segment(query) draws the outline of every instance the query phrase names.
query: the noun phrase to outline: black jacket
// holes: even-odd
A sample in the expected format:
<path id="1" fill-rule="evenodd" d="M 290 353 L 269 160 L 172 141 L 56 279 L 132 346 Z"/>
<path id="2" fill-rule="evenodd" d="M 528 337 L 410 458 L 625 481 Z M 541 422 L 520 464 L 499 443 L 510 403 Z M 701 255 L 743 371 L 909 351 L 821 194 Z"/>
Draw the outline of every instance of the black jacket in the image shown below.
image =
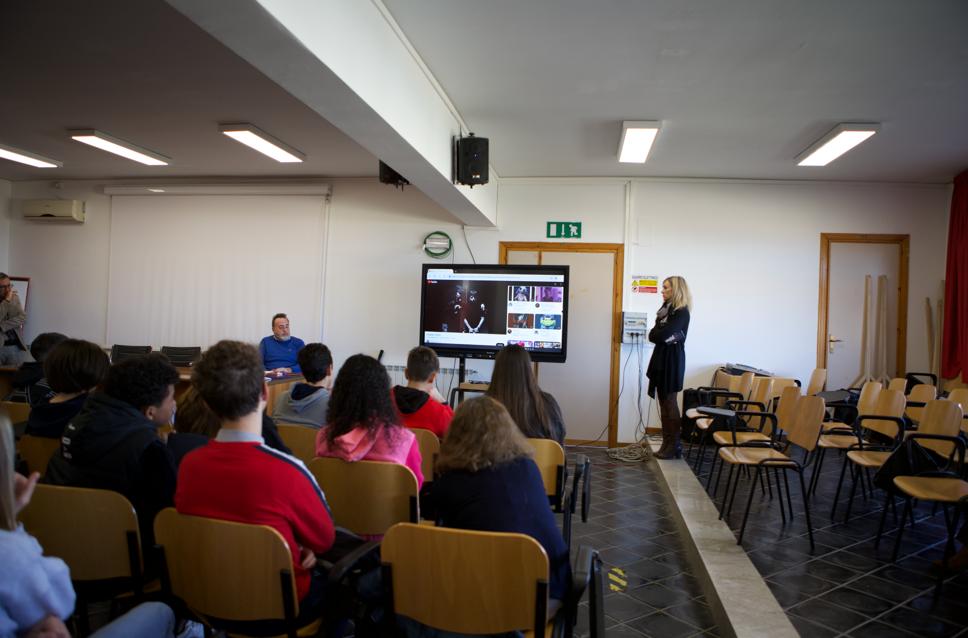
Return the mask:
<path id="1" fill-rule="evenodd" d="M 647 371 L 649 381 L 648 392 L 649 396 L 654 398 L 656 391 L 664 395 L 682 390 L 685 370 L 685 354 L 684 345 L 688 331 L 690 316 L 688 308 L 684 307 L 678 310 L 670 310 L 663 320 L 659 320 L 649 334 L 649 341 L 655 344 Z"/>
<path id="2" fill-rule="evenodd" d="M 13 388 L 22 392 L 26 395 L 27 401 L 31 406 L 39 405 L 48 401 L 54 394 L 46 382 L 42 363 L 32 361 L 23 363 L 10 380 Z"/>
<path id="3" fill-rule="evenodd" d="M 25 433 L 32 436 L 52 438 L 60 438 L 69 422 L 79 414 L 87 400 L 87 394 L 82 394 L 70 400 L 58 403 L 45 402 L 33 407 L 29 414 Z"/>
<path id="4" fill-rule="evenodd" d="M 61 448 L 50 460 L 44 480 L 48 484 L 112 490 L 121 493 L 132 503 L 138 516 L 143 547 L 153 544 L 152 524 L 155 516 L 160 510 L 173 504 L 176 474 L 170 454 L 158 435 L 156 426 L 144 416 L 142 412 L 125 402 L 99 392 L 90 395 L 81 411 L 64 430 Z"/>

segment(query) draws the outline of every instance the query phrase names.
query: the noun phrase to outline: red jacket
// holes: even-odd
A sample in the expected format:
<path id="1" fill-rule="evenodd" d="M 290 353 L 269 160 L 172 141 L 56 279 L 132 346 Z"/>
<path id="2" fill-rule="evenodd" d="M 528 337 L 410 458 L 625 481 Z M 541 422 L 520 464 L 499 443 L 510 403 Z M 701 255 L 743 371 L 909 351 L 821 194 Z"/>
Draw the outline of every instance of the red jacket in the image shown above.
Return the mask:
<path id="1" fill-rule="evenodd" d="M 392 390 L 393 398 L 402 422 L 407 428 L 425 429 L 434 433 L 438 438 L 443 439 L 453 417 L 453 410 L 448 406 L 434 400 L 425 392 L 404 386 L 395 386 Z"/>
<path id="2" fill-rule="evenodd" d="M 333 523 L 323 494 L 312 475 L 300 460 L 271 448 L 257 441 L 226 442 L 217 438 L 185 456 L 180 465 L 174 504 L 180 513 L 245 523 L 271 526 L 284 537 L 290 548 L 299 600 L 304 599 L 310 588 L 310 572 L 301 567 L 300 548 L 307 547 L 318 555 L 324 553 L 333 546 L 335 534 Z M 232 433 L 241 438 L 247 435 Z"/>

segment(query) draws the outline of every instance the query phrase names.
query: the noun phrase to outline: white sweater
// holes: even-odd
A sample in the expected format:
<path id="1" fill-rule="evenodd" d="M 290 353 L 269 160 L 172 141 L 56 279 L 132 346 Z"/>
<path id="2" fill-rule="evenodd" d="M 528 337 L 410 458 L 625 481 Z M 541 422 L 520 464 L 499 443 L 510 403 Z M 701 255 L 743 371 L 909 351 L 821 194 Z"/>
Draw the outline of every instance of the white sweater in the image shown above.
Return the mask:
<path id="1" fill-rule="evenodd" d="M 37 540 L 25 532 L 21 524 L 15 531 L 0 530 L 0 638 L 6 638 L 28 629 L 49 615 L 54 615 L 62 619 L 69 617 L 74 608 L 75 598 L 68 567 L 61 559 L 43 556 L 43 551 Z"/>

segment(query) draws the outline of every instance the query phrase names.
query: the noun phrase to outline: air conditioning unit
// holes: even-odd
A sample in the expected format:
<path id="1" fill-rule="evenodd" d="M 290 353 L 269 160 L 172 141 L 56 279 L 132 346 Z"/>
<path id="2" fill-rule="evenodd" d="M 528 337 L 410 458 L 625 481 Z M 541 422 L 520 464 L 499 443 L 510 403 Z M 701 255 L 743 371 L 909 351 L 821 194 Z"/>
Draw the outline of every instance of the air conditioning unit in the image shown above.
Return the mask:
<path id="1" fill-rule="evenodd" d="M 85 219 L 85 202 L 80 200 L 63 200 L 36 199 L 23 201 L 22 210 L 24 219 L 35 221 L 52 222 L 68 222 L 83 223 Z"/>

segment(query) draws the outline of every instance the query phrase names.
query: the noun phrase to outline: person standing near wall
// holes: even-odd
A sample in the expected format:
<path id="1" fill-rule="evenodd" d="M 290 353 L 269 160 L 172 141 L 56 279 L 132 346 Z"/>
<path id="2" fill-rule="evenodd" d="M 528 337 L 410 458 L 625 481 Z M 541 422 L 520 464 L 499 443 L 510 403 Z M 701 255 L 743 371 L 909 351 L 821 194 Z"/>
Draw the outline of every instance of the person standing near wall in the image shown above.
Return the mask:
<path id="1" fill-rule="evenodd" d="M 27 349 L 22 339 L 20 332 L 26 320 L 26 316 L 18 296 L 8 275 L 0 271 L 0 340 L 0 366 L 19 366 Z"/>
<path id="2" fill-rule="evenodd" d="M 663 304 L 656 314 L 656 324 L 647 336 L 655 346 L 647 371 L 649 396 L 655 398 L 657 392 L 663 441 L 656 458 L 669 459 L 681 457 L 681 445 L 680 441 L 681 417 L 678 405 L 678 393 L 682 390 L 685 367 L 685 355 L 684 346 L 689 324 L 692 299 L 685 279 L 679 276 L 670 276 L 663 281 L 662 290 Z"/>

